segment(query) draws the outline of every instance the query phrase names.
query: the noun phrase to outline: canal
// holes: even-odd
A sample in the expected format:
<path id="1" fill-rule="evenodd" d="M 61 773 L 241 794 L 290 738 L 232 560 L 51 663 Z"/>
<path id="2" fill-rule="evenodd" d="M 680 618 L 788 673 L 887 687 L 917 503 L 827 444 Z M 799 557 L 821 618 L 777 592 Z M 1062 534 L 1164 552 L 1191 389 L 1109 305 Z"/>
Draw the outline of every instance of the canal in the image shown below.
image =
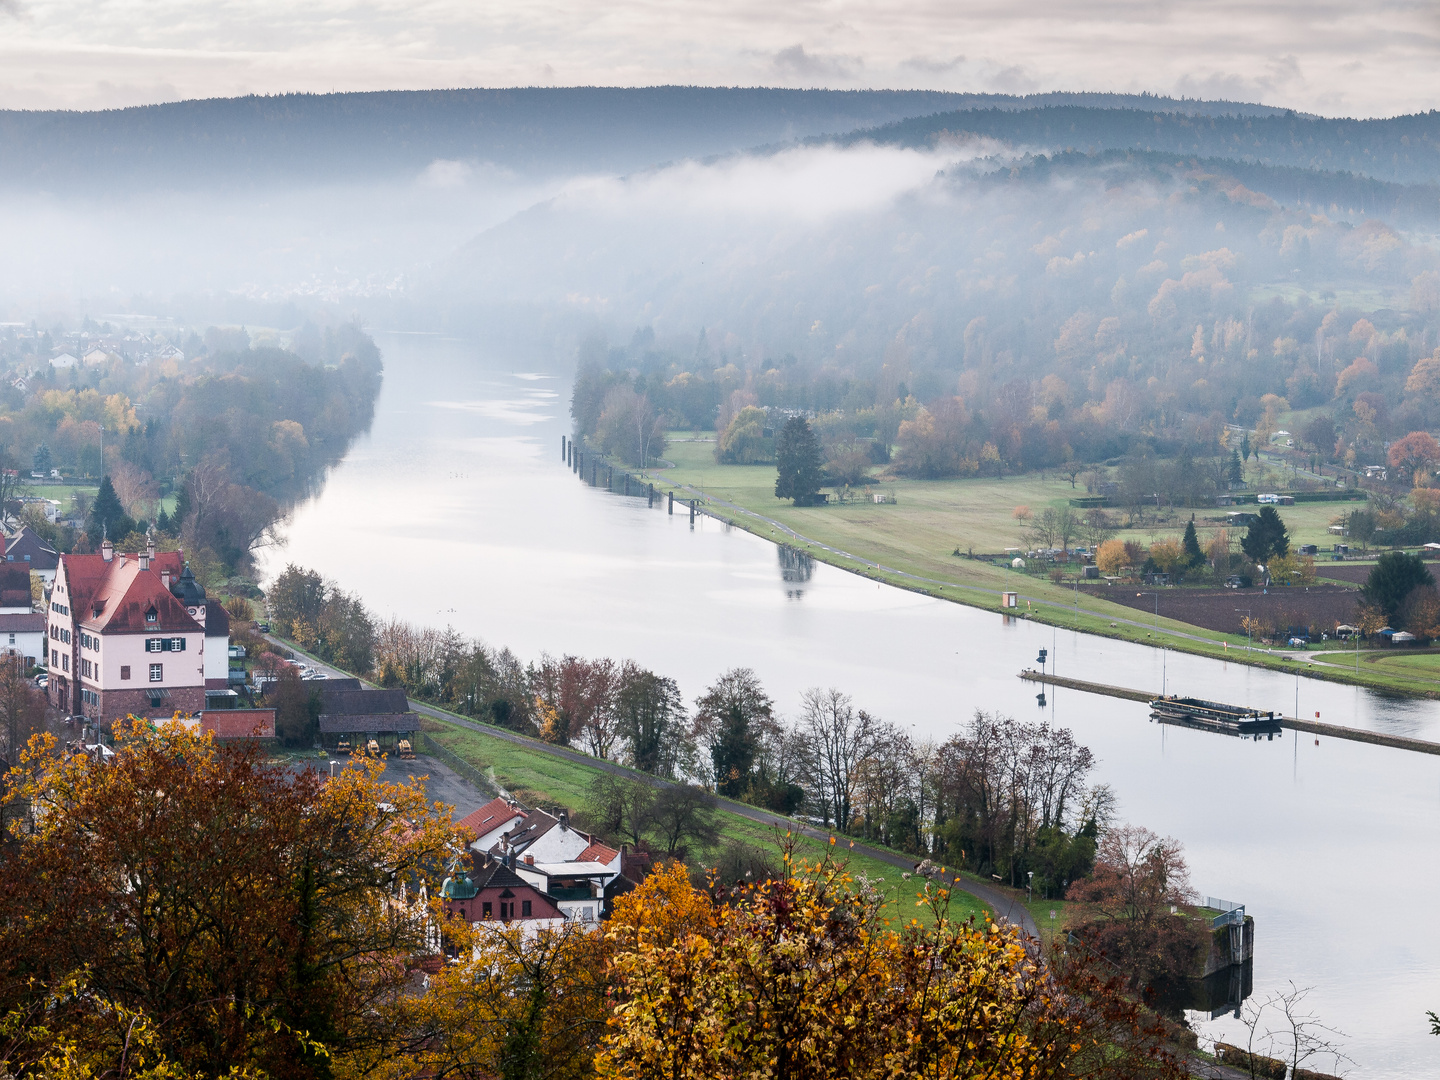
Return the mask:
<path id="1" fill-rule="evenodd" d="M 284 529 L 285 545 L 263 553 L 269 576 L 291 561 L 321 570 L 381 614 L 459 630 L 531 659 L 543 652 L 630 658 L 677 679 L 688 699 L 731 666 L 753 667 L 783 710 L 794 713 L 809 686 L 840 686 L 865 708 L 922 736 L 943 741 L 978 708 L 1028 719 L 1040 715 L 1035 686 L 1015 677 L 1045 646 L 1058 674 L 1139 688 L 1182 693 L 1292 712 L 1333 722 L 1440 740 L 1440 706 L 1062 631 L 922 597 L 815 563 L 807 575 L 767 542 L 703 516 L 697 523 L 582 485 L 559 460 L 560 435 L 568 430 L 568 372 L 487 354 L 482 345 L 425 334 L 379 334 L 387 373 L 373 428 Z M 1053 689 L 1042 712 L 1091 748 L 1099 760 L 1095 778 L 1118 792 L 1120 818 L 1182 841 L 1197 890 L 1245 903 L 1257 922 L 1255 993 L 1314 986 L 1308 1002 L 1326 1023 L 1342 1030 L 1358 1075 L 1393 1078 L 1421 1075 L 1433 1068 L 1440 1041 L 1429 1035 L 1424 1011 L 1440 1008 L 1440 923 L 1426 915 L 1440 885 L 1440 758 L 1294 733 L 1256 743 L 1151 724 L 1143 704 Z M 1203 1027 L 1210 1036 L 1235 1036 L 1239 1025 L 1224 1017 Z"/>

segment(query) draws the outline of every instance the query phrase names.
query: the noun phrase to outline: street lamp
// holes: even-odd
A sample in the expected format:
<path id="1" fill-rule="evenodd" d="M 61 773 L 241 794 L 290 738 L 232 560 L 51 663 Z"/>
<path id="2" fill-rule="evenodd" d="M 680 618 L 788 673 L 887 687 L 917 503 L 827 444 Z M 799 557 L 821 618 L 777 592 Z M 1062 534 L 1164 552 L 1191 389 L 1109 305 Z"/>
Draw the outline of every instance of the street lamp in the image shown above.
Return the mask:
<path id="1" fill-rule="evenodd" d="M 337 760 L 332 759 L 329 762 L 331 773 L 332 780 L 335 776 L 335 770 L 336 766 L 340 764 Z"/>
<path id="2" fill-rule="evenodd" d="M 1028 878 L 1027 885 L 1027 902 L 1033 901 L 1033 881 L 1034 871 L 1027 871 Z"/>

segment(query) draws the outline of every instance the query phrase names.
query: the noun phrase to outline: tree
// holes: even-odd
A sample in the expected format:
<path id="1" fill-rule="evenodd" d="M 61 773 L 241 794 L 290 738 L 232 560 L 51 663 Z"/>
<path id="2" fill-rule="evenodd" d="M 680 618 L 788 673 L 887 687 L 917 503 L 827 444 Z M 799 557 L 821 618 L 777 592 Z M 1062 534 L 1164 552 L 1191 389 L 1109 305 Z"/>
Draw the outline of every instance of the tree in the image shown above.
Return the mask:
<path id="1" fill-rule="evenodd" d="M 1362 552 L 1368 552 L 1368 546 L 1374 540 L 1378 530 L 1378 520 L 1374 511 L 1366 509 L 1358 509 L 1350 512 L 1345 518 L 1346 532 L 1347 538 L 1357 541 L 1361 544 Z"/>
<path id="2" fill-rule="evenodd" d="M 108 475 L 103 478 L 94 501 L 90 508 L 86 531 L 92 545 L 97 547 L 105 536 L 117 542 L 134 530 L 134 522 L 125 513 L 111 480 Z"/>
<path id="3" fill-rule="evenodd" d="M 1228 460 L 1226 474 L 1226 479 L 1230 485 L 1239 485 L 1243 483 L 1243 466 L 1238 452 L 1232 448 Z"/>
<path id="4" fill-rule="evenodd" d="M 1306 425 L 1301 433 L 1304 441 L 1308 443 L 1326 460 L 1333 455 L 1337 437 L 1336 427 L 1330 417 L 1323 415 L 1316 415 Z"/>
<path id="5" fill-rule="evenodd" d="M 1158 540 L 1149 547 L 1149 558 L 1163 573 L 1173 574 L 1183 569 L 1187 564 L 1185 553 L 1181 545 L 1171 539 Z"/>
<path id="6" fill-rule="evenodd" d="M 106 764 L 84 755 L 60 755 L 52 736 L 37 736 L 22 757 L 23 778 L 8 795 L 10 805 L 35 810 L 15 844 L 0 890 L 8 918 L 0 928 L 0 1013 L 24 1009 L 79 979 L 85 991 L 64 996 L 46 1016 L 47 1039 L 65 1037 L 88 1049 L 123 1045 L 128 1015 L 141 1014 L 155 1029 L 158 1050 L 194 1075 L 215 1077 L 243 1068 L 278 1078 L 329 1076 L 331 1055 L 374 1042 L 378 1008 L 403 994 L 409 959 L 426 949 L 426 925 L 405 898 L 434 878 L 452 833 L 448 816 L 431 807 L 419 783 L 384 784 L 380 761 L 346 769 L 336 779 L 270 766 L 257 745 L 220 745 L 178 723 L 133 722 L 117 725 L 116 755 Z"/>
<path id="7" fill-rule="evenodd" d="M 1085 905 L 1082 935 L 1091 947 L 1101 950 L 1131 976 L 1132 984 L 1140 988 L 1163 976 L 1190 977 L 1196 957 L 1208 938 L 1208 922 L 1186 915 L 1172 915 L 1170 909 L 1194 902 L 1188 869 L 1178 842 L 1161 837 L 1142 827 L 1123 825 L 1109 829 L 1100 840 L 1092 873 L 1071 886 L 1066 898 Z"/>
<path id="8" fill-rule="evenodd" d="M 1102 544 L 1113 536 L 1116 530 L 1116 523 L 1108 513 L 1102 508 L 1094 508 L 1089 510 L 1081 523 L 1081 534 L 1088 546 L 1094 548 Z"/>
<path id="9" fill-rule="evenodd" d="M 313 627 L 319 624 L 327 600 L 327 588 L 319 572 L 299 567 L 292 563 L 276 579 L 268 593 L 270 614 L 277 630 L 282 636 L 293 637 L 293 625 L 301 619 Z"/>
<path id="10" fill-rule="evenodd" d="M 929 885 L 922 898 L 930 917 L 897 933 L 883 921 L 881 895 L 852 882 L 844 867 L 827 859 L 818 866 L 799 865 L 787 847 L 782 878 L 737 885 L 712 901 L 671 875 L 654 875 L 617 903 L 611 931 L 616 1008 L 596 1062 L 596 1073 L 607 1080 L 705 1080 L 712 1077 L 847 1078 L 1002 1076 L 1035 1080 L 1084 1075 L 1176 1076 L 1175 1066 L 1135 1011 L 1085 973 L 1084 963 L 1057 960 L 1052 966 L 1011 927 L 959 923 L 948 917 L 946 891 Z"/>
<path id="11" fill-rule="evenodd" d="M 1289 539 L 1283 520 L 1273 506 L 1267 505 L 1261 507 L 1256 520 L 1251 524 L 1241 542 L 1243 553 L 1254 562 L 1263 563 L 1273 555 L 1286 555 L 1289 549 Z"/>
<path id="12" fill-rule="evenodd" d="M 1423 479 L 1428 479 L 1440 461 L 1440 443 L 1425 431 L 1410 433 L 1390 445 L 1387 461 L 1391 467 L 1397 469 L 1401 476 L 1418 484 Z"/>
<path id="13" fill-rule="evenodd" d="M 658 847 L 667 857 L 684 860 L 692 855 L 692 845 L 706 851 L 718 841 L 720 832 L 712 802 L 713 798 L 694 785 L 678 783 L 667 786 L 656 793 L 648 809 L 649 833 L 655 838 Z"/>
<path id="14" fill-rule="evenodd" d="M 738 668 L 725 673 L 696 700 L 697 709 L 693 724 L 694 736 L 709 752 L 715 790 L 728 797 L 738 798 L 746 791 L 752 772 L 762 728 L 773 722 L 773 703 L 762 687 L 754 670 Z"/>
<path id="15" fill-rule="evenodd" d="M 851 829 L 861 761 L 872 751 L 877 729 L 876 720 L 864 711 L 854 709 L 851 698 L 837 689 L 810 688 L 803 694 L 800 727 L 803 734 L 810 795 L 818 802 L 823 821 L 842 830 Z"/>
<path id="16" fill-rule="evenodd" d="M 804 417 L 794 416 L 787 420 L 776 441 L 777 476 L 775 494 L 777 498 L 790 498 L 797 507 L 815 504 L 823 479 L 823 456 L 819 440 Z"/>
<path id="17" fill-rule="evenodd" d="M 1127 564 L 1127 555 L 1124 542 L 1118 539 L 1110 539 L 1103 542 L 1099 547 L 1096 553 L 1096 563 L 1101 573 L 1107 576 L 1114 576 L 1118 574 L 1121 568 Z"/>
<path id="18" fill-rule="evenodd" d="M 635 768 L 656 775 L 674 778 L 681 763 L 689 756 L 686 750 L 687 737 L 682 725 L 685 713 L 683 699 L 675 680 L 660 676 L 626 660 L 621 666 L 614 704 L 618 734 L 626 740 L 631 762 Z"/>
<path id="19" fill-rule="evenodd" d="M 1187 523 L 1182 542 L 1182 547 L 1186 567 L 1193 568 L 1202 565 L 1205 561 L 1205 557 L 1199 543 L 1193 516 Z"/>
<path id="20" fill-rule="evenodd" d="M 33 457 L 33 471 L 48 477 L 53 465 L 53 456 L 47 444 L 43 440 L 37 447 Z"/>
<path id="21" fill-rule="evenodd" d="M 630 385 L 621 385 L 608 390 L 593 435 L 601 453 L 618 457 L 625 463 L 643 468 L 653 459 L 663 454 L 665 449 L 665 429 L 662 415 L 654 408 L 647 395 L 639 393 Z"/>
<path id="22" fill-rule="evenodd" d="M 1414 589 L 1435 586 L 1434 577 L 1419 557 L 1403 552 L 1387 552 L 1379 557 L 1361 590 L 1365 600 L 1389 618 L 1395 615 L 1401 604 Z"/>
<path id="23" fill-rule="evenodd" d="M 764 430 L 768 420 L 767 411 L 757 406 L 745 406 L 738 411 L 718 439 L 715 454 L 717 461 L 730 464 L 754 464 L 770 460 L 772 455 L 773 440 L 765 437 Z"/>

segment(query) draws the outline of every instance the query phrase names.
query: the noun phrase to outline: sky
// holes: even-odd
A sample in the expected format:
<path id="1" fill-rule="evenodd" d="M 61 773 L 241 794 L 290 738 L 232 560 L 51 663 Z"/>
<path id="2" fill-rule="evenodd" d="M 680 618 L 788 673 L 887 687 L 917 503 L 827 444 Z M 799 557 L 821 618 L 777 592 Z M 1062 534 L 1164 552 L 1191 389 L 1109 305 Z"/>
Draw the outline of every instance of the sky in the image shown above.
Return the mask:
<path id="1" fill-rule="evenodd" d="M 488 0 L 0 0 L 0 107 L 97 109 L 193 98 L 265 93 L 497 86 L 687 84 L 853 88 L 918 88 L 1015 93 L 1060 90 L 1139 92 L 1257 101 L 1328 115 L 1385 116 L 1440 107 L 1440 5 L 1431 0 L 1393 0 L 1367 4 L 1329 0 L 1096 0 L 1083 4 L 1062 0 L 774 0 L 528 0 L 503 4 Z"/>

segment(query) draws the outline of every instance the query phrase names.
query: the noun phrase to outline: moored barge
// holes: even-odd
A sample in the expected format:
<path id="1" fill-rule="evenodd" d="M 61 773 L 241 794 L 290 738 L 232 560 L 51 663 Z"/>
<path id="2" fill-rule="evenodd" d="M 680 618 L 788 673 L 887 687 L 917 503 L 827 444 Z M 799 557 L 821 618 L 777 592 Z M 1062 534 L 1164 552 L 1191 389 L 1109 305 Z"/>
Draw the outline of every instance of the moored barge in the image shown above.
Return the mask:
<path id="1" fill-rule="evenodd" d="M 1164 723 L 1233 736 L 1257 738 L 1261 736 L 1272 738 L 1282 732 L 1281 719 L 1275 713 L 1188 697 L 1160 697 L 1150 702 L 1152 720 Z"/>

